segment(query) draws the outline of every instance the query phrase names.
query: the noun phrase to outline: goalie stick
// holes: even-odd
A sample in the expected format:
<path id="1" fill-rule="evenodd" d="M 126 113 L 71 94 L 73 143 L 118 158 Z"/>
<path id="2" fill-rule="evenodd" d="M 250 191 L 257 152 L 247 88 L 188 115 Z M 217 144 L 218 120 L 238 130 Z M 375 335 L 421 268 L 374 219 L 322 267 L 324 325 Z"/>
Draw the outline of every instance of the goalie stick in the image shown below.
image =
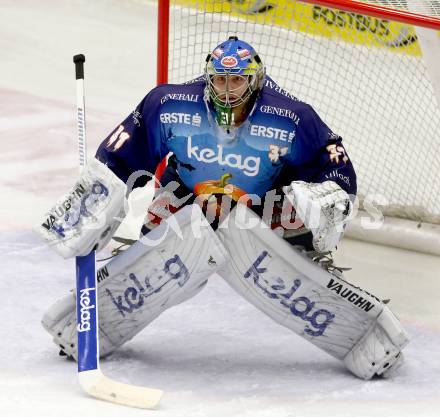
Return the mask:
<path id="1" fill-rule="evenodd" d="M 161 390 L 142 387 L 117 382 L 107 377 L 101 372 L 99 364 L 99 338 L 98 315 L 97 285 L 95 251 L 93 250 L 87 255 L 76 258 L 76 297 L 78 349 L 78 374 L 81 387 L 91 396 L 104 400 L 124 405 L 141 408 L 155 408 L 158 404 L 163 393 Z M 77 96 L 77 115 L 78 137 L 79 161 L 80 171 L 86 166 L 86 141 L 85 118 L 84 85 L 84 65 L 85 59 L 84 55 L 80 54 L 73 57 L 75 65 Z"/>

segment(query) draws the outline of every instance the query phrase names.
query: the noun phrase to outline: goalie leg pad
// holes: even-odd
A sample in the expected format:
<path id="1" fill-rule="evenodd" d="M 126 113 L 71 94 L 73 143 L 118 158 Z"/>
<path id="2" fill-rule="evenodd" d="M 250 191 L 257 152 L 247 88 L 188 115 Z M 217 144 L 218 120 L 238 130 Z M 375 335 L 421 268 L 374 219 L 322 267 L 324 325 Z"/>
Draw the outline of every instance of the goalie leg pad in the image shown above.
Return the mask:
<path id="1" fill-rule="evenodd" d="M 97 272 L 98 281 L 100 356 L 107 355 L 134 336 L 165 310 L 192 297 L 202 289 L 210 275 L 218 270 L 226 261 L 226 252 L 215 233 L 206 221 L 198 205 L 192 205 L 184 208 L 169 218 L 139 241 L 113 259 Z M 43 325 L 54 338 L 55 343 L 62 346 L 65 353 L 76 359 L 76 320 L 74 299 L 73 294 L 52 306 L 43 318 Z M 200 226 L 194 231 L 194 226 L 198 221 Z"/>
<path id="2" fill-rule="evenodd" d="M 238 205 L 216 231 L 229 253 L 230 263 L 219 273 L 235 290 L 251 303 L 278 323 L 290 329 L 340 360 L 347 358 L 346 364 L 351 371 L 362 378 L 371 378 L 380 368 L 374 369 L 368 374 L 362 371 L 364 360 L 360 354 L 363 349 L 365 335 L 371 334 L 376 347 L 384 341 L 372 330 L 379 327 L 393 340 L 404 340 L 398 319 L 390 321 L 395 325 L 381 326 L 381 320 L 390 315 L 381 313 L 388 310 L 380 300 L 361 289 L 328 272 L 300 252 L 293 248 L 264 224 L 261 219 L 243 205 Z M 384 360 L 388 345 L 383 350 L 383 355 L 379 349 L 375 350 L 377 363 Z M 400 342 L 395 346 L 399 349 L 405 344 Z M 351 363 L 348 355 L 352 357 Z"/>
<path id="3" fill-rule="evenodd" d="M 403 355 L 401 351 L 409 341 L 408 335 L 392 312 L 384 305 L 384 309 L 377 319 L 377 321 L 368 333 L 364 335 L 361 339 L 345 357 L 344 362 L 348 369 L 357 376 L 366 380 L 370 379 L 375 375 L 382 375 L 385 377 L 392 371 L 396 370 L 403 360 Z"/>

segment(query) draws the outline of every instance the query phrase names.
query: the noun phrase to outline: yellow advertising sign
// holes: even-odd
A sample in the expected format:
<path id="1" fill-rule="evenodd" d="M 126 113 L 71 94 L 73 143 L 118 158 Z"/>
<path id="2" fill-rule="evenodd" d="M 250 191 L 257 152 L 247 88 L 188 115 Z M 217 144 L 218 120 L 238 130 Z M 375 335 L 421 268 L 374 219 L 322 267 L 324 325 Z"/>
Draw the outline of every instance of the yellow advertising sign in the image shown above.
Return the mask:
<path id="1" fill-rule="evenodd" d="M 221 13 L 230 14 L 258 24 L 276 26 L 290 30 L 295 30 L 329 38 L 340 39 L 347 42 L 369 46 L 386 48 L 396 52 L 420 56 L 421 52 L 414 27 L 400 23 L 378 18 L 291 0 L 231 0 L 227 1 L 213 0 L 175 0 L 174 3 L 201 10 L 211 13 Z"/>

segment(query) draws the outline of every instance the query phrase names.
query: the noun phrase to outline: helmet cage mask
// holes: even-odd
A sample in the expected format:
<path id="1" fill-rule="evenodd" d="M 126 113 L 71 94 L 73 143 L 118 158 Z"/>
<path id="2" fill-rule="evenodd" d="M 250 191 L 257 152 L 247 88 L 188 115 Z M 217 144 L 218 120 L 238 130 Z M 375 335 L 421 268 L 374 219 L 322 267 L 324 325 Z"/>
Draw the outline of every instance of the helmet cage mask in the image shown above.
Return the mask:
<path id="1" fill-rule="evenodd" d="M 255 75 L 245 75 L 235 74 L 228 71 L 224 73 L 217 73 L 214 75 L 210 75 L 207 77 L 207 81 L 210 97 L 215 105 L 233 108 L 238 106 L 247 102 L 250 97 L 255 90 Z"/>

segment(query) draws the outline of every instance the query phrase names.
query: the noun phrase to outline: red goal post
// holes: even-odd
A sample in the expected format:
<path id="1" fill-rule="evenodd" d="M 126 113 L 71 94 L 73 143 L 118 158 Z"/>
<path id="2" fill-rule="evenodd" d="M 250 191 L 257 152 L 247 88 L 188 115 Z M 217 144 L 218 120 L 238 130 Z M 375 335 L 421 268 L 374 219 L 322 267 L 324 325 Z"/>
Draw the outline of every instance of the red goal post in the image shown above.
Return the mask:
<path id="1" fill-rule="evenodd" d="M 181 83 L 202 74 L 204 59 L 212 48 L 230 35 L 236 35 L 253 45 L 261 56 L 270 76 L 292 94 L 312 105 L 331 128 L 342 136 L 357 171 L 360 207 L 369 213 L 359 212 L 348 233 L 355 237 L 440 255 L 440 0 L 387 0 L 365 1 L 336 0 L 159 0 L 157 83 Z M 380 229 L 370 228 L 376 212 L 377 207 L 388 219 Z"/>

